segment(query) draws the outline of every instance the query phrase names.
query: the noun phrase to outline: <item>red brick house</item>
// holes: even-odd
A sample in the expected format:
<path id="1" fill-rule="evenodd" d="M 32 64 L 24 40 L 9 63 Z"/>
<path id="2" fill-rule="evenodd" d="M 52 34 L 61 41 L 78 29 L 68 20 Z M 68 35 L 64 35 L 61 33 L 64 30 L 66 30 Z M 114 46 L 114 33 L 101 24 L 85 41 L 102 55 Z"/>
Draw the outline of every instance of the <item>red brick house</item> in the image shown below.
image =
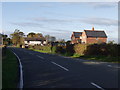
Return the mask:
<path id="1" fill-rule="evenodd" d="M 81 43 L 81 38 L 80 37 L 82 36 L 82 32 L 73 32 L 71 38 L 71 44 L 80 43 Z"/>
<path id="2" fill-rule="evenodd" d="M 73 32 L 71 38 L 71 44 L 82 43 L 88 44 L 101 43 L 106 43 L 107 41 L 107 36 L 105 32 L 103 31 L 98 30 L 94 30 L 94 26 L 92 29 L 93 30 L 85 30 L 82 32 Z"/>
<path id="3" fill-rule="evenodd" d="M 107 41 L 107 36 L 105 32 L 103 31 L 98 30 L 100 31 L 96 30 L 94 30 L 94 26 L 92 29 L 93 30 L 84 30 L 84 32 L 82 34 L 82 38 L 81 42 L 84 43 L 90 44 L 97 43 L 106 43 Z"/>

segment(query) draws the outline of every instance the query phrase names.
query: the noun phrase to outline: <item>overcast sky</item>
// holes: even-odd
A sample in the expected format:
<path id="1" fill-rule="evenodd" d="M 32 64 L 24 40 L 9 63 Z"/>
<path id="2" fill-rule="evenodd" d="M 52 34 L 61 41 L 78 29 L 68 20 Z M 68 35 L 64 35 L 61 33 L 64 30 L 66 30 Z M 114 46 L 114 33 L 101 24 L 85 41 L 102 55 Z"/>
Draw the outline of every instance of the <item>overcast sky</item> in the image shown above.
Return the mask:
<path id="1" fill-rule="evenodd" d="M 43 33 L 41 34 L 46 35 L 48 34 L 56 37 L 59 38 L 67 40 L 70 40 L 71 35 L 73 31 L 81 32 L 85 29 L 92 29 L 93 25 L 95 28 L 95 30 L 104 30 L 106 33 L 108 37 L 108 40 L 115 40 L 117 43 L 118 33 L 118 3 L 112 2 L 102 2 L 104 3 L 98 2 L 90 2 L 92 3 L 86 2 L 77 2 L 73 3 L 57 2 L 3 2 L 2 5 L 2 31 L 7 34 L 13 33 L 15 29 L 18 29 L 22 31 L 26 34 L 27 34 L 30 32 Z"/>

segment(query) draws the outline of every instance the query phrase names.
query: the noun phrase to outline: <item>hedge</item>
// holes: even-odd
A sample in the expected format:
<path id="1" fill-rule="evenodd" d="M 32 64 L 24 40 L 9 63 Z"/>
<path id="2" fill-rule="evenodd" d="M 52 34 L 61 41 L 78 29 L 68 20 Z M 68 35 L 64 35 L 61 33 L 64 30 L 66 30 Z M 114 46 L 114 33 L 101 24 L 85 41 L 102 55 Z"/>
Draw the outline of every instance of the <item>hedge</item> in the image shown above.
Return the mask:
<path id="1" fill-rule="evenodd" d="M 120 53 L 118 53 L 118 50 L 120 50 L 120 45 L 116 44 L 77 44 L 75 45 L 69 44 L 65 46 L 56 46 L 58 45 L 54 46 L 49 45 L 47 46 L 41 46 L 35 45 L 37 46 L 30 46 L 34 49 L 46 51 L 52 52 L 53 53 L 64 54 L 69 55 L 71 56 L 75 54 L 82 55 L 96 55 L 111 56 L 115 57 L 119 55 L 120 55 Z"/>

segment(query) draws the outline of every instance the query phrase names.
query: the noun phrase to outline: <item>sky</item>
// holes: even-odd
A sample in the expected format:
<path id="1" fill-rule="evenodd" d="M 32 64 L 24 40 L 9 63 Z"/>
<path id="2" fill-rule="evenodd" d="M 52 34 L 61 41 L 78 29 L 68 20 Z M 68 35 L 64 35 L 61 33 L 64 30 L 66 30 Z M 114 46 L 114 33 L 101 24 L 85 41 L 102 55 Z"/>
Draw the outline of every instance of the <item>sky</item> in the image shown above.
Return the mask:
<path id="1" fill-rule="evenodd" d="M 108 41 L 111 40 L 115 40 L 113 41 L 118 42 L 118 3 L 116 2 L 2 2 L 2 30 L 0 30 L 1 31 L 8 35 L 14 32 L 15 29 L 18 29 L 25 33 L 26 35 L 31 32 L 40 33 L 41 33 L 44 35 L 48 35 L 54 36 L 58 39 L 61 39 L 70 40 L 72 32 L 74 31 L 78 32 L 82 32 L 85 30 L 89 30 L 93 28 L 94 26 L 95 30 L 104 30 L 106 33 L 108 37 Z"/>

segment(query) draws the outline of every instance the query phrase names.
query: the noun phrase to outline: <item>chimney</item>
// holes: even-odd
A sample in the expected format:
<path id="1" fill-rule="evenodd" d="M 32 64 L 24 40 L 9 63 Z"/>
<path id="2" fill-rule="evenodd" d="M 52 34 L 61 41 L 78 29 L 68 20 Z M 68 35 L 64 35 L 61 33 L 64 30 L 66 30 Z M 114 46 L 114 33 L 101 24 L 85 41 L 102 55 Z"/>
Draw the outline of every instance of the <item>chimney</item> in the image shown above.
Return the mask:
<path id="1" fill-rule="evenodd" d="M 94 27 L 92 27 L 92 31 L 94 31 Z"/>

